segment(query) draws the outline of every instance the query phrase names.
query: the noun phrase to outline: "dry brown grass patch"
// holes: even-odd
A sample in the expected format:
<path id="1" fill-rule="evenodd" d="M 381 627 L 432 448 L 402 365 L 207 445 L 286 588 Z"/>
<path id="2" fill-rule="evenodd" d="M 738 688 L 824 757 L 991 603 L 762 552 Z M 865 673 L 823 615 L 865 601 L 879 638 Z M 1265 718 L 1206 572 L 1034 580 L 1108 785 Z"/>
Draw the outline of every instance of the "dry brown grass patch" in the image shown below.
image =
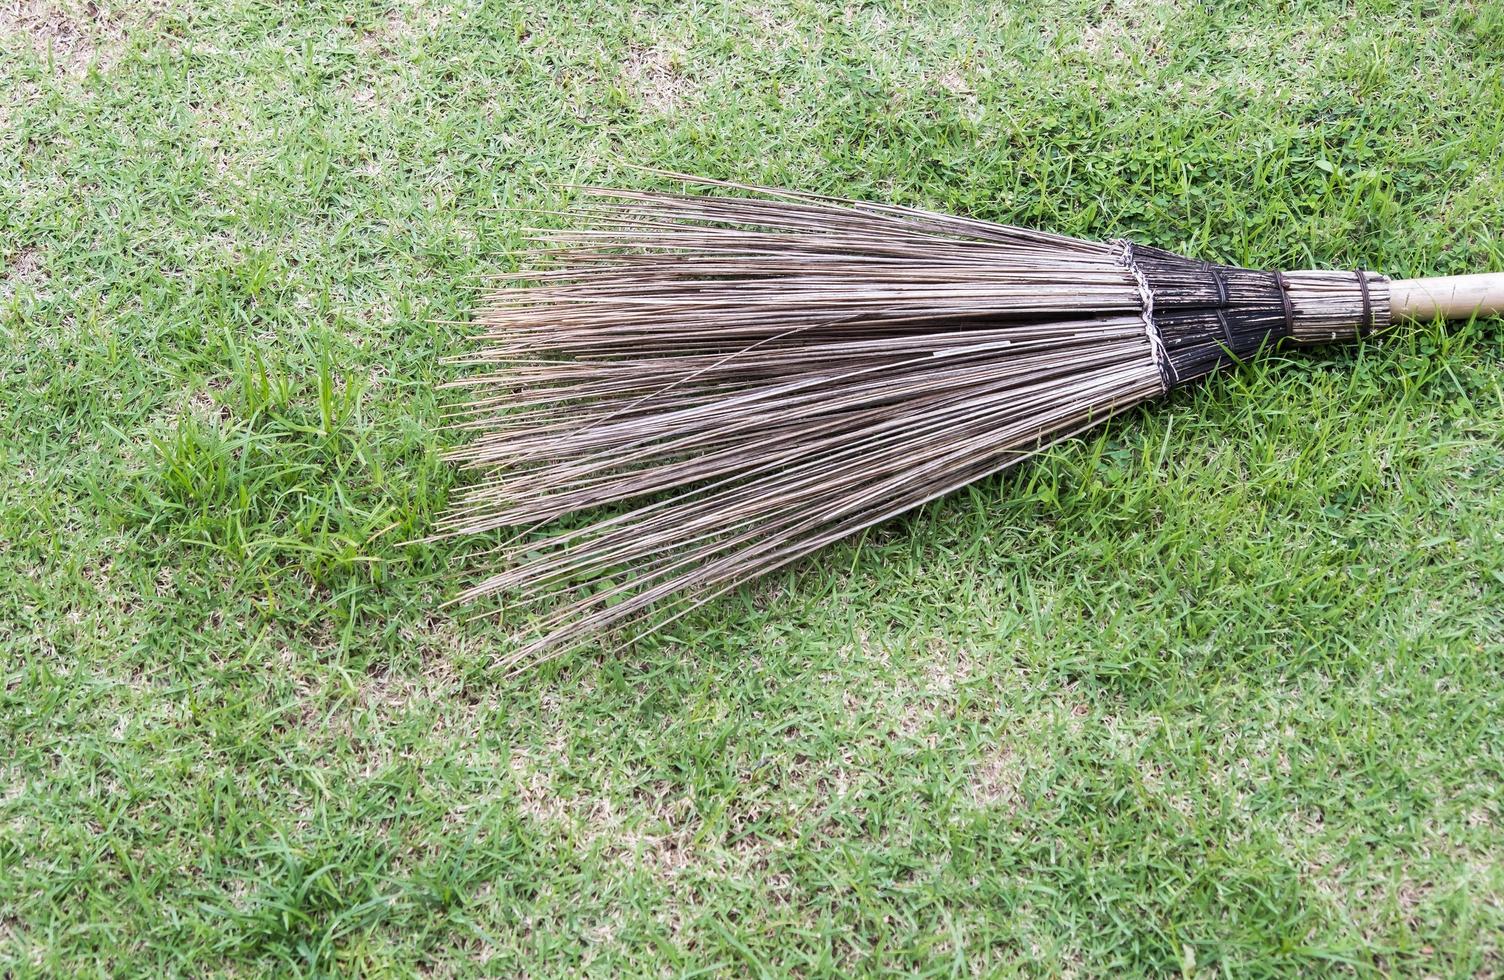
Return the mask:
<path id="1" fill-rule="evenodd" d="M 0 275 L 0 299 L 10 300 L 16 293 L 19 286 L 26 286 L 36 289 L 46 278 L 45 273 L 42 269 L 40 253 L 33 247 L 27 246 L 22 248 L 6 262 Z"/>
<path id="2" fill-rule="evenodd" d="M 92 1 L 59 3 L 42 0 L 3 0 L 0 4 L 0 37 L 19 40 L 29 45 L 39 59 L 50 59 L 58 72 L 76 77 L 84 75 L 92 64 L 102 73 L 112 68 L 123 54 L 130 30 L 141 25 L 129 23 L 116 12 Z"/>
<path id="3" fill-rule="evenodd" d="M 632 47 L 621 66 L 621 73 L 628 93 L 648 111 L 659 114 L 670 114 L 682 107 L 692 87 L 690 83 L 679 70 L 671 53 L 658 48 Z"/>

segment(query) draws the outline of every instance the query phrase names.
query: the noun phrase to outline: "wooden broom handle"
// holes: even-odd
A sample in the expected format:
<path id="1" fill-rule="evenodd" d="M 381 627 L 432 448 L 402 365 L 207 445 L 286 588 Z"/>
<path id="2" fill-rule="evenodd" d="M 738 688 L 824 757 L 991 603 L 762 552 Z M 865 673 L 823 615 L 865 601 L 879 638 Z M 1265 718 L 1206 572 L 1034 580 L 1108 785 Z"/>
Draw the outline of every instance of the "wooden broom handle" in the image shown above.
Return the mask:
<path id="1" fill-rule="evenodd" d="M 1395 280 L 1390 281 L 1390 318 L 1393 323 L 1405 319 L 1428 321 L 1440 316 L 1446 319 L 1465 319 L 1471 316 L 1495 316 L 1504 314 L 1504 273 L 1480 274 Z"/>

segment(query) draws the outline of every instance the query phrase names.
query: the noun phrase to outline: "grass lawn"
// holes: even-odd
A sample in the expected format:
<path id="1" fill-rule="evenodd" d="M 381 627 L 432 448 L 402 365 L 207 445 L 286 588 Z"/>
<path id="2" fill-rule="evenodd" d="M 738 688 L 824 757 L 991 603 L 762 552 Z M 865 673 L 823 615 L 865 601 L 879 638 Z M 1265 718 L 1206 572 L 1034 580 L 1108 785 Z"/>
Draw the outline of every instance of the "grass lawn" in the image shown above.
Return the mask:
<path id="1" fill-rule="evenodd" d="M 652 185 L 631 163 L 923 206 L 1094 237 L 1119 236 L 1253 267 L 1365 267 L 1404 276 L 1504 269 L 1504 6 L 1477 2 L 930 2 L 447 3 L 12 0 L 0 16 L 0 974 L 800 973 L 1501 974 L 1504 959 L 1504 323 L 1407 326 L 1357 348 L 1266 357 L 732 595 L 625 650 L 603 644 L 514 679 L 494 666 L 526 623 L 456 620 L 435 607 L 466 580 L 465 546 L 405 546 L 441 514 L 456 478 L 440 460 L 441 357 L 458 351 L 476 284 L 523 240 L 512 206 L 557 207 L 573 181 Z"/>

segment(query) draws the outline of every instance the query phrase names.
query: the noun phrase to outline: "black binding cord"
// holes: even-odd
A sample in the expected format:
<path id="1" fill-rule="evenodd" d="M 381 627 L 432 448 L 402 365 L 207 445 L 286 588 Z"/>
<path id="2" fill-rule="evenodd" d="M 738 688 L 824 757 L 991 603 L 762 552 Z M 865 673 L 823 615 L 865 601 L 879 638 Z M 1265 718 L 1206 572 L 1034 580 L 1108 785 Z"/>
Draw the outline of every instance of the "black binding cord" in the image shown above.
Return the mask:
<path id="1" fill-rule="evenodd" d="M 1235 349 L 1233 335 L 1225 312 L 1229 302 L 1229 294 L 1227 284 L 1220 268 L 1208 262 L 1202 262 L 1203 268 L 1211 277 L 1217 291 L 1218 298 L 1215 313 L 1225 341 L 1228 355 L 1232 355 Z"/>
<path id="2" fill-rule="evenodd" d="M 1275 270 L 1274 276 L 1282 303 L 1284 316 L 1284 328 L 1279 337 L 1288 337 L 1293 334 L 1294 322 L 1294 315 L 1293 306 L 1289 294 L 1290 286 L 1283 272 Z"/>
<path id="3" fill-rule="evenodd" d="M 1366 336 L 1372 333 L 1375 326 L 1367 276 L 1365 272 L 1355 270 L 1354 275 L 1360 289 L 1363 310 L 1362 321 L 1359 336 Z"/>

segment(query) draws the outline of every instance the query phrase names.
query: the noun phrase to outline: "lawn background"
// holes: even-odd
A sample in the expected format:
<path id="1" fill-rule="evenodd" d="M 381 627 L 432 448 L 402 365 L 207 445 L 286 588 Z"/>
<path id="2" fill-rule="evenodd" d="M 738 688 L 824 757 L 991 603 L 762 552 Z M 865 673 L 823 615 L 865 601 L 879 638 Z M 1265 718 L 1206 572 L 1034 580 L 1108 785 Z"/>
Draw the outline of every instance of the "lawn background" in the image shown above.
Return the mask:
<path id="1" fill-rule="evenodd" d="M 440 514 L 456 477 L 439 461 L 440 357 L 460 351 L 472 291 L 522 240 L 512 206 L 558 206 L 572 180 L 654 185 L 630 163 L 922 206 L 1093 237 L 1123 236 L 1221 261 L 1267 267 L 1364 267 L 1402 276 L 1504 270 L 1504 8 L 1497 3 L 627 3 L 16 3 L 0 13 L 0 973 L 653 973 L 1282 973 L 1298 969 L 1453 975 L 1504 972 L 1504 391 L 1501 323 L 1407 326 L 1359 348 L 1267 357 L 717 602 L 630 650 L 590 650 L 517 679 L 492 667 L 518 623 L 456 622 L 435 607 L 465 579 L 459 546 L 404 547 Z"/>

